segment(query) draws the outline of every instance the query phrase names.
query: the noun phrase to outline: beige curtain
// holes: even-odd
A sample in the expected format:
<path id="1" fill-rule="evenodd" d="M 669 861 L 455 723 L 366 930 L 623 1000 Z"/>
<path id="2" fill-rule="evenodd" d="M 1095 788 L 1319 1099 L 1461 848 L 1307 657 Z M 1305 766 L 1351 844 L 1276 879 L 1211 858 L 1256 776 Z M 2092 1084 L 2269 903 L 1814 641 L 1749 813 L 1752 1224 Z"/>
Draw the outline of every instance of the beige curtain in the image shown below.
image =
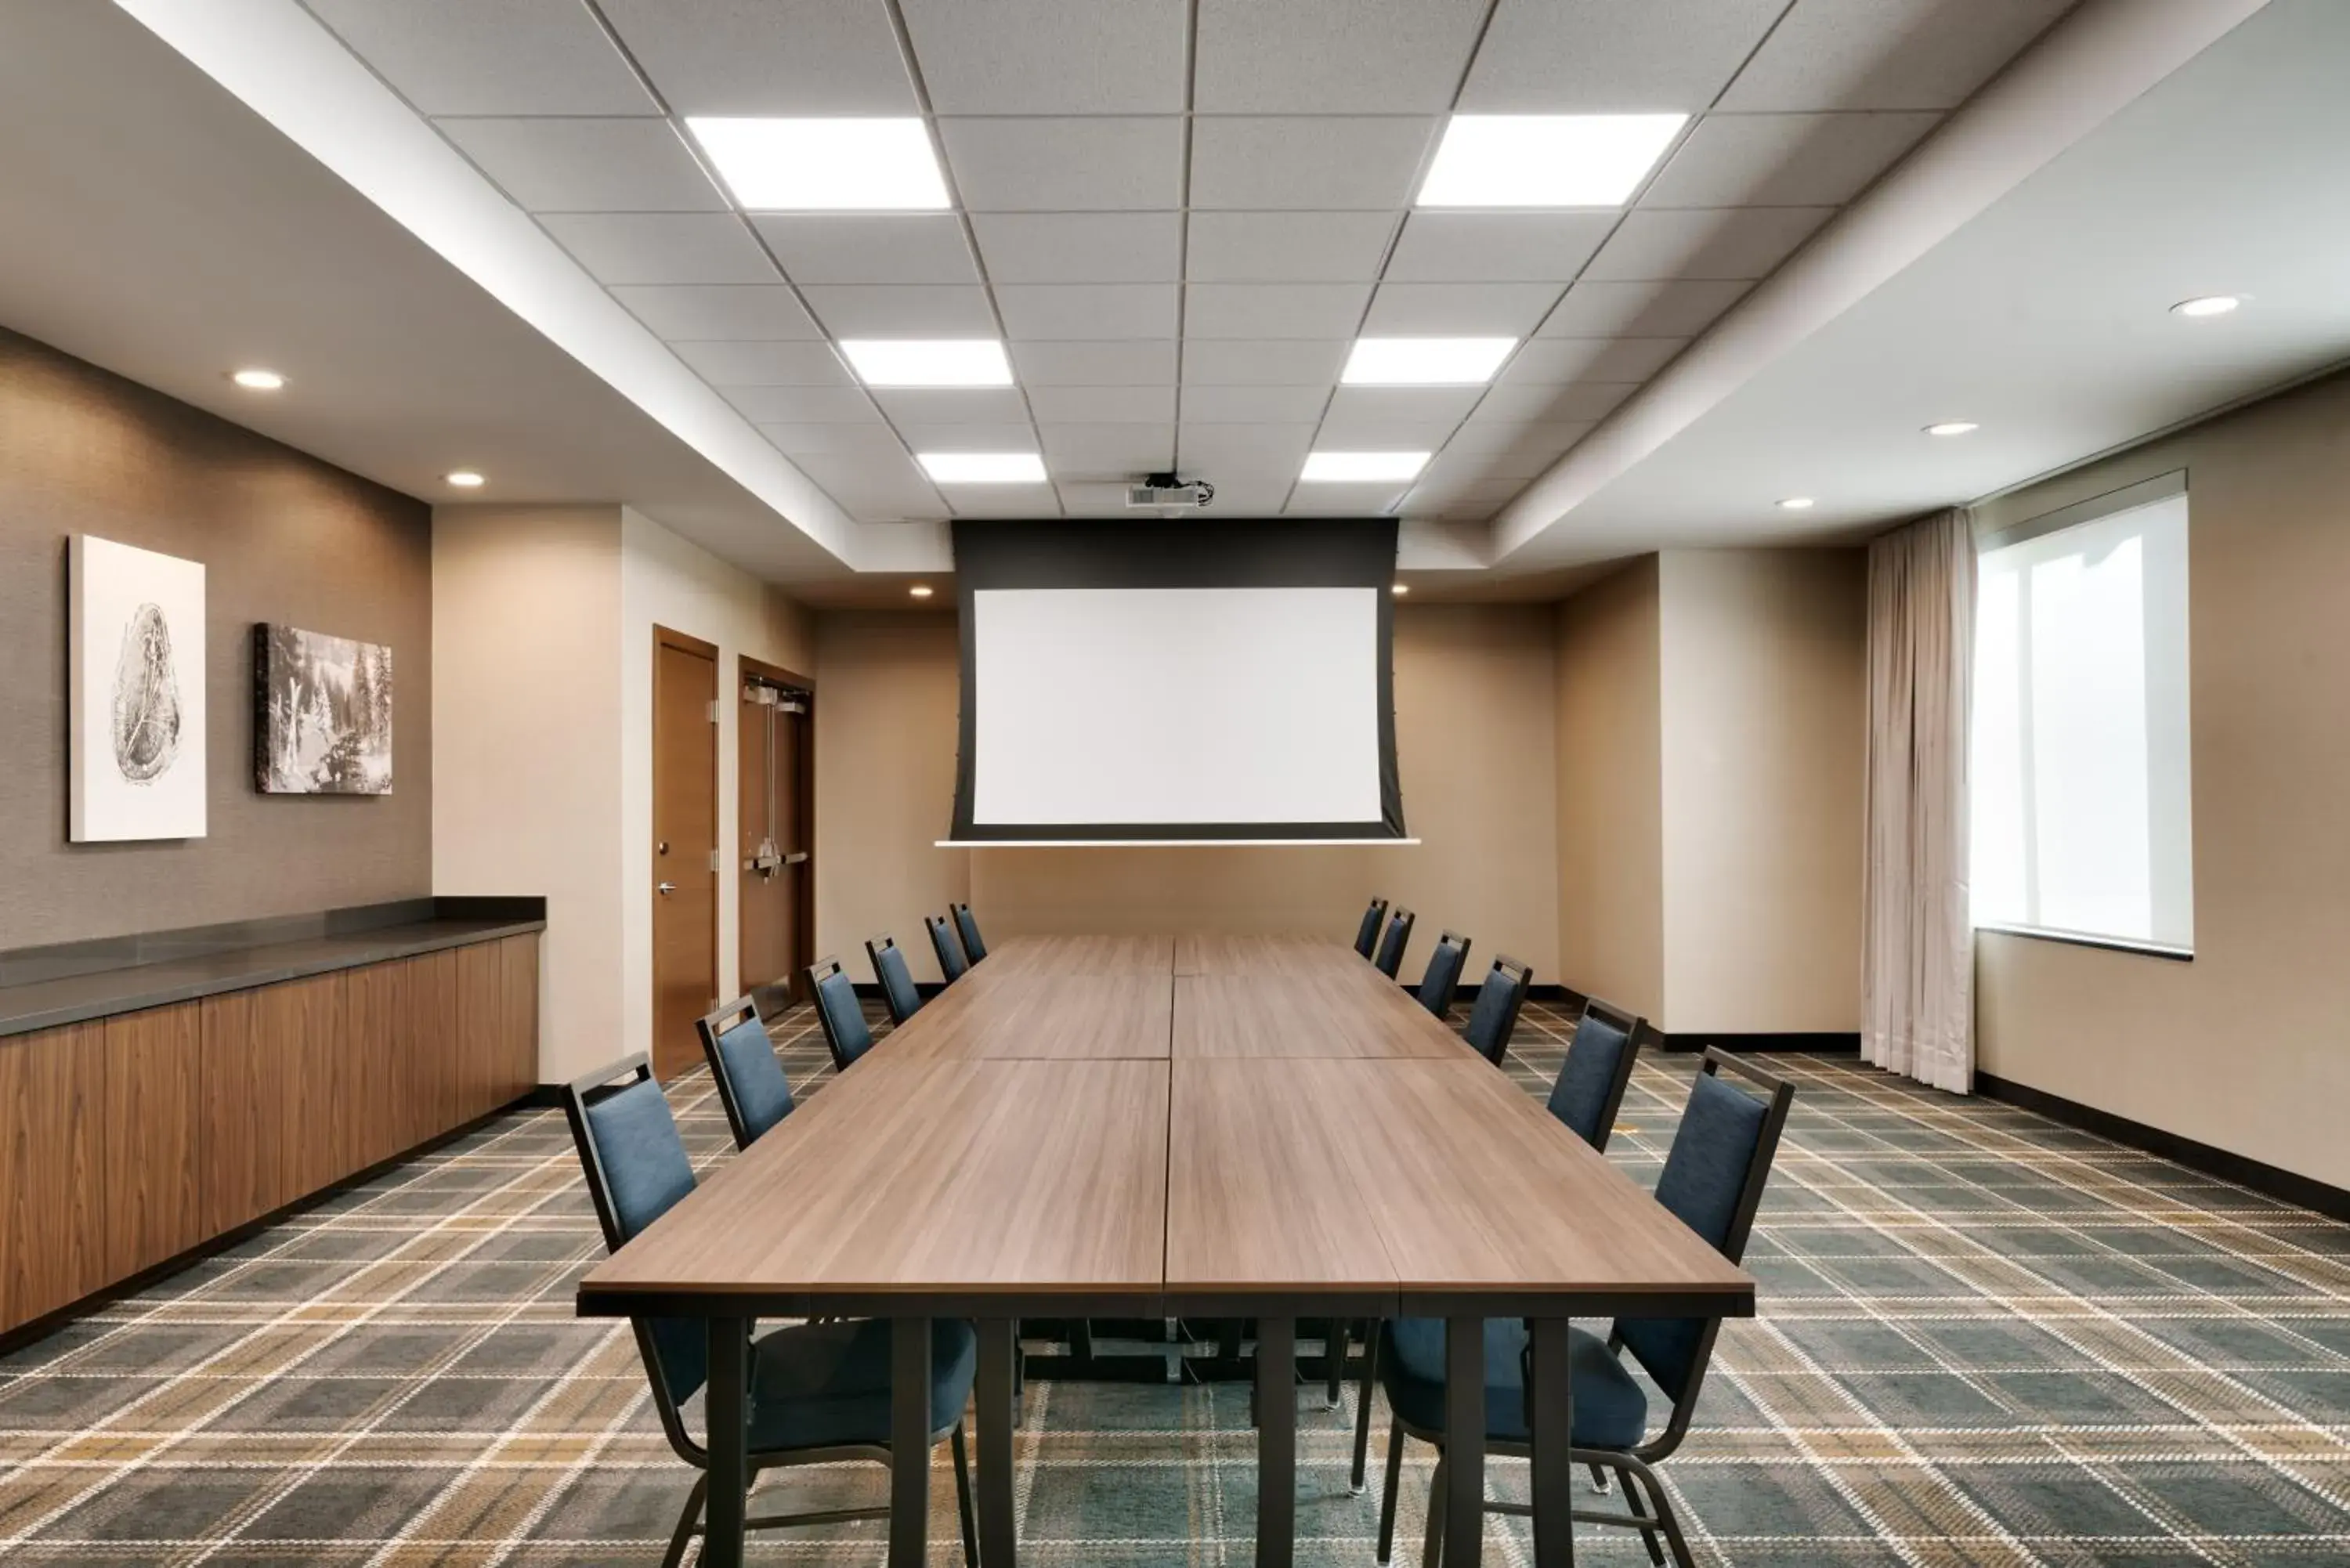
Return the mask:
<path id="1" fill-rule="evenodd" d="M 1969 1093 L 1974 1074 L 1971 1015 L 1972 939 L 1969 904 L 1969 722 L 1977 558 L 1970 519 L 1955 510 L 1908 526 L 1875 541 L 1868 553 L 1868 700 L 1862 1047 L 1866 1061 L 1949 1091 Z"/>

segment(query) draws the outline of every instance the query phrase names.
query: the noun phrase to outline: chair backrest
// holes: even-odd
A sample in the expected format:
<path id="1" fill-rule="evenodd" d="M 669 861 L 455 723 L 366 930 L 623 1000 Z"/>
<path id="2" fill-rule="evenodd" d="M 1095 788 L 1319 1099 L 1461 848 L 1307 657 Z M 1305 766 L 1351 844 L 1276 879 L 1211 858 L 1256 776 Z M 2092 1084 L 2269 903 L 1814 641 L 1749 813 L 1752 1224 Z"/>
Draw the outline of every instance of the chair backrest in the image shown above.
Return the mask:
<path id="1" fill-rule="evenodd" d="M 950 983 L 962 976 L 968 966 L 948 918 L 937 916 L 924 916 L 924 922 L 943 977 Z"/>
<path id="2" fill-rule="evenodd" d="M 1595 998 L 1587 1000 L 1547 1101 L 1550 1112 L 1596 1149 L 1605 1151 L 1635 1063 L 1642 1021 Z"/>
<path id="3" fill-rule="evenodd" d="M 1375 897 L 1370 899 L 1359 924 L 1354 945 L 1358 954 L 1367 960 L 1373 956 L 1382 922 L 1389 905 L 1385 898 Z"/>
<path id="4" fill-rule="evenodd" d="M 793 1110 L 794 1102 L 788 1080 L 752 997 L 746 995 L 696 1021 L 696 1028 L 716 1091 L 738 1149 L 743 1149 Z"/>
<path id="5" fill-rule="evenodd" d="M 1418 993 L 1419 1002 L 1440 1021 L 1447 1018 L 1455 991 L 1464 969 L 1471 947 L 1471 939 L 1446 929 L 1430 955 Z"/>
<path id="6" fill-rule="evenodd" d="M 864 943 L 893 1023 L 903 1024 L 918 1011 L 922 1002 L 906 959 L 890 936 L 883 934 L 869 939 Z"/>
<path id="7" fill-rule="evenodd" d="M 616 1251 L 695 1189 L 694 1172 L 662 1089 L 651 1075 L 648 1056 L 639 1054 L 565 1085 L 560 1095 L 608 1249 Z M 694 1452 L 677 1409 L 707 1381 L 707 1327 L 699 1320 L 641 1318 L 631 1320 L 655 1400 L 671 1441 L 690 1458 Z"/>
<path id="8" fill-rule="evenodd" d="M 1794 1084 L 1711 1046 L 1707 1049 L 1654 1193 L 1659 1202 L 1734 1264 L 1742 1260 L 1794 1096 Z M 1614 1337 L 1633 1355 L 1675 1406 L 1671 1431 L 1685 1429 L 1721 1320 L 1717 1318 L 1617 1320 Z M 1724 1072 L 1748 1080 L 1762 1091 L 1759 1096 L 1722 1077 Z"/>
<path id="9" fill-rule="evenodd" d="M 1464 1033 L 1469 1044 L 1496 1065 L 1501 1066 L 1531 985 L 1531 967 L 1507 955 L 1498 955 L 1485 975 L 1475 998 Z"/>
<path id="10" fill-rule="evenodd" d="M 967 903 L 951 903 L 950 911 L 969 964 L 976 964 L 986 957 L 986 949 L 974 916 Z"/>
<path id="11" fill-rule="evenodd" d="M 1399 908 L 1394 910 L 1373 961 L 1379 971 L 1390 979 L 1398 977 L 1415 917 L 1412 911 Z"/>
<path id="12" fill-rule="evenodd" d="M 807 976 L 816 1003 L 818 1019 L 837 1070 L 845 1071 L 872 1046 L 873 1039 L 853 984 L 835 957 L 826 957 L 808 968 Z"/>

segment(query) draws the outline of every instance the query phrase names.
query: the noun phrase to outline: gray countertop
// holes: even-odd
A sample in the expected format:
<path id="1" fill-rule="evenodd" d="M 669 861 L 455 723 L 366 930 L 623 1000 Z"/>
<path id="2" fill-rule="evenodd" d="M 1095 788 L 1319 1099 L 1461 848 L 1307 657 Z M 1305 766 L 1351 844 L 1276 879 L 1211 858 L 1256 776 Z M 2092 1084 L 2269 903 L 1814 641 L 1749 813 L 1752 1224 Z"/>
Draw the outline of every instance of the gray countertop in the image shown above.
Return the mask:
<path id="1" fill-rule="evenodd" d="M 437 918 L 348 933 L 265 944 L 0 988 L 0 1036 L 8 1036 L 544 929 L 545 919 Z"/>

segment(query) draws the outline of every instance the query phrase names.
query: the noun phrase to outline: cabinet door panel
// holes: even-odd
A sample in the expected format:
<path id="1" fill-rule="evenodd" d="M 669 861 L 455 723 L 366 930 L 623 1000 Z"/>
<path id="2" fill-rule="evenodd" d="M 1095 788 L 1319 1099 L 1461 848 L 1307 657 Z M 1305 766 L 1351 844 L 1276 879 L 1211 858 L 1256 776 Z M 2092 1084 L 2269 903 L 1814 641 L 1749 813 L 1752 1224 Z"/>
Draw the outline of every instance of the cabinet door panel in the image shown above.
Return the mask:
<path id="1" fill-rule="evenodd" d="M 102 1122 L 107 1282 L 121 1280 L 176 1255 L 207 1239 L 202 1200 L 200 1062 L 202 1047 L 201 1008 L 192 1002 L 111 1017 L 103 1024 L 105 1112 Z"/>
<path id="2" fill-rule="evenodd" d="M 352 1169 L 363 1168 L 393 1157 L 421 1138 L 410 1133 L 415 1116 L 404 1061 L 412 961 L 394 961 L 351 970 L 345 977 L 345 1031 L 349 1048 L 342 1110 L 343 1137 Z"/>
<path id="3" fill-rule="evenodd" d="M 208 1236 L 228 1231 L 286 1201 L 281 1174 L 281 1102 L 286 1093 L 275 1035 L 264 1032 L 273 1014 L 264 1004 L 265 991 L 248 991 L 205 998 L 201 1005 L 200 1087 L 202 1112 L 200 1147 L 203 1225 Z"/>
<path id="4" fill-rule="evenodd" d="M 413 1116 L 405 1147 L 412 1147 L 446 1131 L 458 1122 L 457 954 L 451 949 L 411 960 L 402 1043 L 407 1080 L 411 1085 Z"/>
<path id="5" fill-rule="evenodd" d="M 500 1103 L 507 1103 L 531 1092 L 538 1083 L 539 937 L 534 933 L 504 939 L 501 943 L 503 1015 L 500 1035 Z"/>
<path id="6" fill-rule="evenodd" d="M 457 949 L 461 1044 L 459 1075 L 461 1123 L 483 1116 L 501 1103 L 496 1059 L 498 1036 L 503 1016 L 500 951 L 494 943 L 478 943 Z"/>
<path id="7" fill-rule="evenodd" d="M 103 1113 L 103 1027 L 97 1023 L 0 1039 L 0 1327 L 19 1324 L 62 1306 L 107 1283 L 99 1126 Z"/>

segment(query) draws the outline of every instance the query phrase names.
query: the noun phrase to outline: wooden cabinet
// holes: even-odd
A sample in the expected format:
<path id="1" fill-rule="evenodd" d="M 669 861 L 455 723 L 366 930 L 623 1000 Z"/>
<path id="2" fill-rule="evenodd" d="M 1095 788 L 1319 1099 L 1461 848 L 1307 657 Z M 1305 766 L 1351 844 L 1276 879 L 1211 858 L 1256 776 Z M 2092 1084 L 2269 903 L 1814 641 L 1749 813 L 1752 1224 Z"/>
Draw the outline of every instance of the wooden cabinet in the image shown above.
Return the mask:
<path id="1" fill-rule="evenodd" d="M 530 1093 L 537 1079 L 538 937 L 515 936 L 0 1040 L 0 1332 L 42 1316 L 441 1136 Z"/>

